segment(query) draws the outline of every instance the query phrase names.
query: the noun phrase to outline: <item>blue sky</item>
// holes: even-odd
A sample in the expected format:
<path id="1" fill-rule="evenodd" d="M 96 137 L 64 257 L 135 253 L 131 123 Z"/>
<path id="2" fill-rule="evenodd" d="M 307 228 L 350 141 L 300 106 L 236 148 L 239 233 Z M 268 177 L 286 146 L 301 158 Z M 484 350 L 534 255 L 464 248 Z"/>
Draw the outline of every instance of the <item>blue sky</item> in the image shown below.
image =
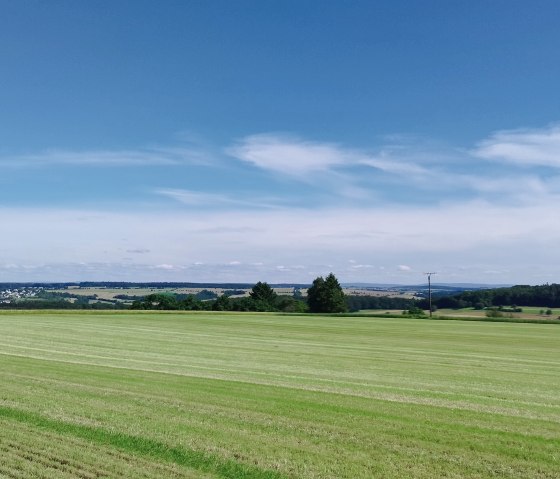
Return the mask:
<path id="1" fill-rule="evenodd" d="M 423 281 L 422 271 L 438 271 L 438 282 L 537 283 L 560 281 L 558 201 L 560 196 L 559 3 L 555 1 L 247 1 L 0 1 L 0 223 L 0 281 L 115 280 L 305 282 L 332 271 L 344 282 L 415 283 Z"/>

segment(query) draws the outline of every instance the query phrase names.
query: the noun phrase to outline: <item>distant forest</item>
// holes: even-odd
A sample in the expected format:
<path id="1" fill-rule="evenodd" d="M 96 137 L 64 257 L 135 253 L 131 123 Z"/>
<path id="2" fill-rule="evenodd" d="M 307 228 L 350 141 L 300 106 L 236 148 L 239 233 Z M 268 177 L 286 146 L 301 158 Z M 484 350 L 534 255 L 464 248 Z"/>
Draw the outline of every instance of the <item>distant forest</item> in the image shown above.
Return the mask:
<path id="1" fill-rule="evenodd" d="M 552 308 L 556 308 L 560 307 L 560 284 L 552 283 L 538 286 L 520 285 L 506 288 L 484 289 L 472 291 L 465 291 L 461 293 L 450 296 L 446 296 L 433 298 L 432 304 L 440 308 L 451 308 L 455 309 L 471 307 L 477 309 L 483 309 L 488 307 L 511 306 L 528 306 Z M 423 299 L 418 306 L 428 309 L 427 300 Z"/>

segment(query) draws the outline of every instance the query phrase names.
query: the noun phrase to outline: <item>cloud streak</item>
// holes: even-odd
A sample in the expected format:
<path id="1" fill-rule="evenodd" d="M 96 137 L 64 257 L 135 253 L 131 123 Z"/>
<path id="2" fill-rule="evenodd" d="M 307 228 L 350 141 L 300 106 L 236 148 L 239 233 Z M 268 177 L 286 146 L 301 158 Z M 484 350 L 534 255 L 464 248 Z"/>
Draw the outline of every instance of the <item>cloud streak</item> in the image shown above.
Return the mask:
<path id="1" fill-rule="evenodd" d="M 479 143 L 473 153 L 477 156 L 489 160 L 494 160 L 524 166 L 546 166 L 560 168 L 560 125 L 555 125 L 542 129 L 524 129 L 500 131 Z"/>
<path id="2" fill-rule="evenodd" d="M 267 172 L 311 184 L 319 191 L 328 191 L 332 198 L 339 198 L 351 203 L 373 200 L 392 203 L 387 193 L 399 189 L 408 196 L 429 193 L 441 200 L 447 196 L 468 200 L 483 199 L 505 203 L 533 202 L 534 198 L 560 193 L 557 183 L 553 177 L 543 177 L 542 172 L 526 169 L 506 169 L 488 159 L 498 159 L 526 166 L 560 165 L 560 126 L 539 130 L 517 130 L 509 132 L 498 132 L 478 144 L 477 148 L 471 151 L 414 141 L 408 137 L 399 144 L 399 138 L 392 138 L 390 144 L 383 145 L 373 152 L 345 148 L 338 144 L 307 141 L 294 136 L 268 134 L 248 136 L 229 149 L 228 153 L 239 160 Z"/>
<path id="3" fill-rule="evenodd" d="M 211 165 L 211 158 L 201 150 L 178 147 L 156 147 L 152 148 L 127 150 L 109 150 L 75 151 L 60 149 L 52 149 L 39 153 L 0 157 L 0 166 L 18 168 L 57 166 L 90 167 L 121 167 L 144 166 L 169 166 L 189 164 Z"/>
<path id="4" fill-rule="evenodd" d="M 195 207 L 225 207 L 229 208 L 236 207 L 246 207 L 254 209 L 264 209 L 276 208 L 279 206 L 269 199 L 256 197 L 251 199 L 243 199 L 234 197 L 230 195 L 210 193 L 203 192 L 184 189 L 163 188 L 154 190 L 154 193 L 171 198 L 185 205 Z"/>
<path id="5" fill-rule="evenodd" d="M 262 169 L 295 177 L 305 176 L 315 172 L 328 171 L 336 167 L 352 165 L 356 163 L 357 158 L 355 153 L 343 149 L 335 144 L 314 142 L 303 140 L 294 136 L 266 134 L 248 136 L 233 146 L 226 150 L 228 154 L 240 160 Z"/>

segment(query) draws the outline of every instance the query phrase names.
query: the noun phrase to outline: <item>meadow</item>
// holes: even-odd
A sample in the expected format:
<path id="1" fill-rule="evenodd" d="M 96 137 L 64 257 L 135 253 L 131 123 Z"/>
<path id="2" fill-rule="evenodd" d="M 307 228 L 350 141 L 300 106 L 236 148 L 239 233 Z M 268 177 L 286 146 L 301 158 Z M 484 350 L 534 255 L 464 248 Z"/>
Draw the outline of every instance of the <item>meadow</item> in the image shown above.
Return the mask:
<path id="1" fill-rule="evenodd" d="M 94 478 L 107 477 L 148 478 L 491 478 L 560 478 L 560 329 L 559 325 L 501 323 L 394 318 L 298 316 L 260 313 L 70 312 L 1 312 L 0 322 L 0 478 Z"/>

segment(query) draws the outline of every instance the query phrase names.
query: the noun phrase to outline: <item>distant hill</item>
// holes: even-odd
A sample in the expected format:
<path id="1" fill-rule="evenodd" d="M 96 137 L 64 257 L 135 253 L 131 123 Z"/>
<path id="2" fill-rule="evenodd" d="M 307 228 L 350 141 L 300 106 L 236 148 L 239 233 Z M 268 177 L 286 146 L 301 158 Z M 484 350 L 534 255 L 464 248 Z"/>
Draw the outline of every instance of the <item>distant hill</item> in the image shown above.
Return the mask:
<path id="1" fill-rule="evenodd" d="M 427 281 L 426 283 L 411 285 L 387 283 L 342 283 L 342 286 L 346 288 L 360 288 L 401 289 L 405 288 L 408 289 L 415 289 L 428 287 Z M 432 287 L 444 288 L 479 289 L 486 289 L 506 287 L 512 286 L 512 284 L 497 284 L 475 283 L 436 283 L 432 282 Z"/>

